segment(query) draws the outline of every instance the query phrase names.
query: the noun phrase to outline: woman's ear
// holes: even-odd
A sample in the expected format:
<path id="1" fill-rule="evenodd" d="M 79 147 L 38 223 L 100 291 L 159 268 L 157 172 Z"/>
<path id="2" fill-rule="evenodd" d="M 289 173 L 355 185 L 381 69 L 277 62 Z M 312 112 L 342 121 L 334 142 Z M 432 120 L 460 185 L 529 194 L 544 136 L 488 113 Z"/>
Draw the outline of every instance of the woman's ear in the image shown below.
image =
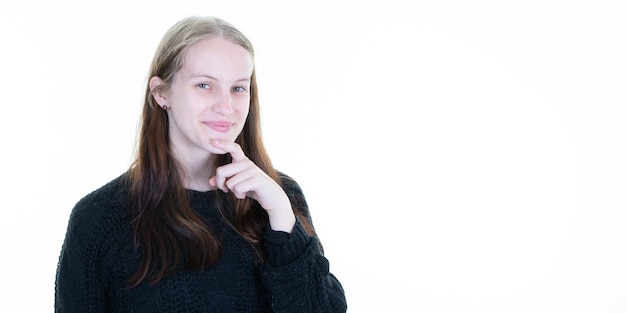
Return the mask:
<path id="1" fill-rule="evenodd" d="M 168 107 L 167 95 L 166 94 L 163 87 L 164 86 L 164 82 L 157 76 L 153 76 L 152 78 L 151 76 L 149 83 L 149 87 L 153 97 L 157 103 L 161 108 L 165 108 Z"/>

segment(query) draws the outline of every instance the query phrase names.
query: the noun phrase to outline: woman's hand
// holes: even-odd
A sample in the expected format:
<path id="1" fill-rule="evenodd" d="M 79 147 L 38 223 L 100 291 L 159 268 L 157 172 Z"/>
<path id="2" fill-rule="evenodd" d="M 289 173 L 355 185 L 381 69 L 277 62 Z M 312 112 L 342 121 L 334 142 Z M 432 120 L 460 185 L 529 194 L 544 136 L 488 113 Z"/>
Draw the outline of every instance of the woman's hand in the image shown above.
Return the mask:
<path id="1" fill-rule="evenodd" d="M 267 211 L 271 229 L 277 231 L 282 231 L 290 233 L 295 225 L 295 217 L 289 199 L 281 187 L 271 178 L 250 160 L 246 157 L 239 144 L 232 142 L 217 140 L 213 140 L 212 143 L 215 147 L 231 155 L 233 162 L 216 168 L 216 174 L 209 179 L 209 184 L 225 192 L 232 192 L 237 198 L 242 199 L 249 197 L 255 200 Z"/>

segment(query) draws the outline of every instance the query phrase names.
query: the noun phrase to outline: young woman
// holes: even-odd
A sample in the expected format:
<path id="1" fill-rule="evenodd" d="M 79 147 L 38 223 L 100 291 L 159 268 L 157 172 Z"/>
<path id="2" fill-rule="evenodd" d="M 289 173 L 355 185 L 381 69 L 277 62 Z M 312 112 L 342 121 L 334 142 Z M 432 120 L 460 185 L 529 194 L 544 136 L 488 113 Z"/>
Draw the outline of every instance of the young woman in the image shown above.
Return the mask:
<path id="1" fill-rule="evenodd" d="M 57 270 L 55 312 L 346 312 L 344 292 L 339 282 L 329 271 L 328 261 L 323 255 L 311 221 L 305 198 L 296 182 L 273 168 L 261 141 L 259 109 L 252 45 L 242 33 L 224 21 L 216 18 L 187 18 L 174 25 L 164 36 L 152 62 L 145 97 L 137 158 L 127 172 L 80 200 L 72 211 Z"/>

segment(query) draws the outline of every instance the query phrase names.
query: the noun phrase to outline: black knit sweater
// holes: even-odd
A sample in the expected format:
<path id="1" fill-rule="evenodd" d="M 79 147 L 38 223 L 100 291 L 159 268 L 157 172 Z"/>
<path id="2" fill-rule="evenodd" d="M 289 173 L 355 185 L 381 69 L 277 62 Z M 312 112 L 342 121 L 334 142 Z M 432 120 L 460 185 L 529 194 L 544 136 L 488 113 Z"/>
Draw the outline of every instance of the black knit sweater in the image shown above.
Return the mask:
<path id="1" fill-rule="evenodd" d="M 267 231 L 264 246 L 266 260 L 260 264 L 252 247 L 223 221 L 215 206 L 217 191 L 201 192 L 188 190 L 187 195 L 192 208 L 205 219 L 222 242 L 223 252 L 218 262 L 205 271 L 182 270 L 155 285 L 145 282 L 134 288 L 127 287 L 126 281 L 137 268 L 138 257 L 133 245 L 130 210 L 127 190 L 119 177 L 80 200 L 72 211 L 59 261 L 56 280 L 55 312 L 83 313 L 90 312 L 218 312 L 222 313 L 229 312 L 346 312 L 346 304 L 344 292 L 339 282 L 329 271 L 329 263 L 321 252 L 317 238 L 308 236 L 298 220 L 291 234 Z M 283 179 L 285 191 L 292 202 L 296 201 L 306 209 L 306 202 L 300 188 L 293 180 Z"/>

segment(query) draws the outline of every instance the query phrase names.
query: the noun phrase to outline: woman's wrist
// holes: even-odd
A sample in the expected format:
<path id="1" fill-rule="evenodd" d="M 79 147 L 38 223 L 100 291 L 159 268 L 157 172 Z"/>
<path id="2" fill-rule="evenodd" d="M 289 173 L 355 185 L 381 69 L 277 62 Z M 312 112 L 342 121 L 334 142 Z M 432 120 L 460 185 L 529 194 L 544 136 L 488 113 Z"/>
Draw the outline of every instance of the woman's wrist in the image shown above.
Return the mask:
<path id="1" fill-rule="evenodd" d="M 295 215 L 291 209 L 284 212 L 268 212 L 270 228 L 275 231 L 281 231 L 285 232 L 290 233 L 292 232 L 296 222 Z"/>
<path id="2" fill-rule="evenodd" d="M 296 218 L 292 208 L 289 200 L 285 194 L 285 199 L 281 201 L 282 204 L 276 207 L 271 210 L 267 210 L 268 215 L 269 219 L 270 228 L 275 231 L 281 231 L 291 233 L 296 222 Z"/>

